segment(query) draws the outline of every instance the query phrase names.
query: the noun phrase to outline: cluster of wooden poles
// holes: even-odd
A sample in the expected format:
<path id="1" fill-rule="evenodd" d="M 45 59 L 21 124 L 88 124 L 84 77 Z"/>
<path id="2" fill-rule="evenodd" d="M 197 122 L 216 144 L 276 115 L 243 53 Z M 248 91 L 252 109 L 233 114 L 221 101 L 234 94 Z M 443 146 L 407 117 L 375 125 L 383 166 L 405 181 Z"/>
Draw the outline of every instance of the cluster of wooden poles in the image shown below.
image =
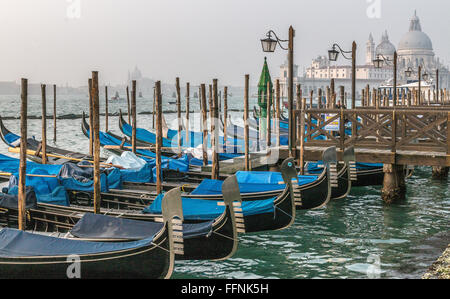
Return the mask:
<path id="1" fill-rule="evenodd" d="M 369 85 L 362 92 L 361 107 L 379 107 L 400 106 L 417 106 L 437 104 L 444 105 L 450 103 L 450 95 L 446 89 L 435 91 L 428 90 L 428 96 L 422 91 L 413 89 L 406 94 L 404 90 L 393 97 L 385 91 L 375 89 L 371 91 Z M 94 178 L 94 212 L 99 212 L 100 206 L 100 173 L 99 108 L 99 94 L 98 71 L 92 71 L 92 78 L 88 79 L 89 91 L 89 114 L 90 128 L 94 131 L 90 134 L 89 153 L 93 156 Z M 21 79 L 21 135 L 19 185 L 19 229 L 23 228 L 25 216 L 24 202 L 25 198 L 25 190 L 27 143 L 27 93 L 28 79 Z M 209 108 L 211 122 L 210 126 L 212 151 L 212 163 L 211 178 L 216 180 L 219 176 L 219 123 L 218 80 L 214 78 L 209 87 Z M 161 81 L 156 81 L 154 90 L 153 113 L 153 124 L 156 129 L 156 146 L 149 149 L 155 150 L 156 155 L 157 179 L 157 192 L 162 192 L 161 162 L 162 140 L 163 136 L 162 119 L 162 104 Z M 275 133 L 277 137 L 275 146 L 280 147 L 280 129 L 279 122 L 282 111 L 282 96 L 280 90 L 280 81 L 276 79 L 275 90 L 272 91 L 269 83 L 267 90 L 267 124 L 271 124 L 271 118 L 274 118 Z M 319 89 L 317 93 L 317 108 L 331 109 L 346 107 L 346 94 L 343 86 L 340 86 L 339 99 L 335 90 L 335 82 L 333 78 L 325 91 Z M 249 75 L 245 75 L 244 102 L 244 144 L 245 170 L 251 171 L 249 144 Z M 294 145 L 289 152 L 291 157 L 296 157 L 296 148 L 300 146 L 300 153 L 297 158 L 301 173 L 304 174 L 304 160 L 303 155 L 305 135 L 304 122 L 304 113 L 301 113 L 292 137 L 296 139 L 291 141 Z M 200 84 L 199 89 L 199 102 L 202 114 L 201 125 L 203 136 L 202 148 L 204 166 L 208 165 L 207 142 L 208 138 L 206 88 L 206 84 Z M 132 80 L 131 99 L 127 88 L 128 120 L 132 127 L 132 152 L 136 153 L 137 148 L 136 133 L 137 124 L 136 111 L 136 81 Z M 46 126 L 46 85 L 42 84 L 42 144 L 40 149 L 43 163 L 47 163 L 46 143 L 47 139 Z M 180 79 L 176 78 L 176 98 L 178 122 L 178 151 L 182 150 L 182 128 Z M 189 145 L 190 84 L 186 82 L 186 135 L 185 144 Z M 296 110 L 304 110 L 308 108 L 307 99 L 302 94 L 301 84 L 297 84 L 296 89 Z M 227 139 L 228 109 L 228 89 L 224 86 L 224 145 Z M 53 111 L 54 133 L 53 139 L 56 143 L 56 85 L 53 85 L 54 100 Z M 108 131 L 108 87 L 105 85 L 105 103 L 106 131 Z M 271 147 L 272 134 L 271 125 L 267 125 L 266 136 L 267 147 Z M 309 108 L 313 108 L 314 90 L 309 93 Z M 353 102 L 352 109 L 357 105 Z M 390 102 L 391 97 L 396 100 Z"/>

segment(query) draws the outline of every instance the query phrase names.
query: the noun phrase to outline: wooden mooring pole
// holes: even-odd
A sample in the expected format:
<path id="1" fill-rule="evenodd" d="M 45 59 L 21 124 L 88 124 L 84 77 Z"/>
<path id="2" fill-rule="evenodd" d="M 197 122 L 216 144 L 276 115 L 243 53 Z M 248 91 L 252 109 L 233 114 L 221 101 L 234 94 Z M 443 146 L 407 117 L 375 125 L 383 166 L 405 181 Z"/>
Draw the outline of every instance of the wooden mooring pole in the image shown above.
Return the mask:
<path id="1" fill-rule="evenodd" d="M 276 108 L 275 127 L 276 133 L 275 131 L 276 137 L 276 146 L 279 147 L 280 145 L 280 119 L 281 115 L 280 106 L 281 102 L 280 95 L 280 82 L 278 78 L 276 81 Z"/>
<path id="2" fill-rule="evenodd" d="M 190 84 L 188 81 L 186 84 L 186 141 L 185 146 L 187 147 L 191 147 L 190 136 Z"/>
<path id="3" fill-rule="evenodd" d="M 249 106 L 249 75 L 245 75 L 245 83 L 244 104 L 244 132 L 245 152 L 245 171 L 250 171 L 249 146 L 249 127 L 248 122 L 249 110 L 248 112 Z"/>
<path id="4" fill-rule="evenodd" d="M 45 84 L 41 84 L 42 104 L 42 139 L 41 143 L 42 159 L 42 164 L 47 164 L 47 150 L 46 152 L 47 146 L 47 140 L 46 119 L 46 86 Z"/>
<path id="5" fill-rule="evenodd" d="M 178 149 L 181 154 L 182 141 L 182 137 L 181 135 L 182 129 L 181 109 L 181 100 L 180 81 L 178 77 L 176 79 L 176 98 L 177 112 L 178 132 Z"/>
<path id="6" fill-rule="evenodd" d="M 156 176 L 157 174 L 156 181 L 156 189 L 158 195 L 162 192 L 162 179 L 161 158 L 162 136 L 162 103 L 161 86 L 161 82 L 157 81 L 155 86 L 156 104 L 156 113 L 157 111 L 156 118 Z"/>
<path id="7" fill-rule="evenodd" d="M 56 101 L 56 84 L 54 84 L 53 87 L 53 96 L 54 94 L 53 103 L 53 134 L 54 132 L 53 140 L 54 144 L 57 140 L 57 124 L 56 117 L 57 119 Z"/>
<path id="8" fill-rule="evenodd" d="M 108 108 L 108 87 L 109 86 L 105 85 L 105 132 L 107 132 L 109 131 L 108 124 L 108 119 L 109 115 Z"/>
<path id="9" fill-rule="evenodd" d="M 92 78 L 89 78 L 88 80 L 89 96 L 89 153 L 92 158 L 94 150 L 93 147 L 93 132 L 92 134 L 93 128 L 93 107 L 92 88 Z"/>
<path id="10" fill-rule="evenodd" d="M 211 179 L 218 180 L 219 176 L 219 158 L 218 147 L 219 143 L 218 124 L 219 111 L 218 102 L 218 84 L 217 86 L 218 80 L 213 78 L 213 107 L 211 107 L 213 112 L 213 116 L 211 120 L 211 127 L 212 151 L 212 166 Z"/>
<path id="11" fill-rule="evenodd" d="M 271 81 L 268 81 L 267 86 L 267 117 L 266 121 L 267 123 L 267 127 L 265 139 L 266 139 L 267 151 L 271 146 L 271 111 L 271 101 L 272 103 L 271 94 L 272 94 L 270 86 Z"/>
<path id="12" fill-rule="evenodd" d="M 224 115 L 223 113 L 224 119 L 224 125 L 223 132 L 224 136 L 223 139 L 223 143 L 225 146 L 226 149 L 227 139 L 227 134 L 228 116 L 228 88 L 226 85 L 224 88 Z"/>
<path id="13" fill-rule="evenodd" d="M 96 214 L 100 213 L 101 190 L 100 173 L 100 150 L 99 131 L 100 127 L 99 116 L 99 94 L 98 75 L 98 71 L 92 71 L 92 92 L 93 114 L 93 127 L 91 127 L 91 135 L 93 135 L 94 147 L 94 213 Z"/>
<path id="14" fill-rule="evenodd" d="M 126 90 L 127 96 L 127 100 L 128 116 L 128 124 L 132 125 L 131 124 L 131 107 L 129 91 L 129 87 L 127 85 Z"/>
<path id="15" fill-rule="evenodd" d="M 135 155 L 136 153 L 136 128 L 137 124 L 136 105 L 136 80 L 132 80 L 131 102 L 132 124 L 132 151 Z"/>
<path id="16" fill-rule="evenodd" d="M 19 230 L 26 230 L 26 213 L 25 209 L 26 201 L 26 170 L 27 148 L 27 102 L 28 84 L 28 80 L 23 78 L 21 81 L 21 131 L 20 154 L 19 174 L 18 197 L 18 226 Z"/>
<path id="17" fill-rule="evenodd" d="M 201 84 L 201 95 L 200 93 L 201 99 L 201 103 L 202 108 L 201 110 L 203 123 L 202 128 L 203 126 L 203 138 L 202 142 L 203 162 L 203 166 L 207 166 L 208 164 L 208 156 L 207 152 L 208 142 L 207 143 L 208 137 L 207 114 L 206 93 L 206 86 L 205 84 Z"/>

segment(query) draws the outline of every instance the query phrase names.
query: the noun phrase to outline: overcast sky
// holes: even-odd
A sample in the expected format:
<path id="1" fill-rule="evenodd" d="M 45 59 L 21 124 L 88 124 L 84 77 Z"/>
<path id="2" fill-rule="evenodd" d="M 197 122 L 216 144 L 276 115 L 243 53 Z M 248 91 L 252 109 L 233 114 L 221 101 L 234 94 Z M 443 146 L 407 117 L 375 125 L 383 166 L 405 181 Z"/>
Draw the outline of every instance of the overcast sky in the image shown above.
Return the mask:
<path id="1" fill-rule="evenodd" d="M 174 82 L 178 75 L 183 82 L 189 81 L 196 84 L 218 78 L 221 84 L 238 86 L 243 84 L 245 74 L 250 74 L 253 85 L 258 79 L 265 54 L 261 50 L 260 40 L 270 28 L 282 38 L 287 39 L 289 24 L 296 28 L 295 45 L 295 63 L 300 66 L 300 73 L 318 54 L 325 55 L 332 43 L 336 42 L 349 50 L 354 39 L 358 44 L 358 61 L 363 62 L 368 35 L 372 31 L 376 43 L 380 42 L 382 32 L 387 29 L 392 43 L 397 46 L 403 34 L 408 31 L 409 21 L 416 8 L 423 29 L 432 39 L 435 52 L 445 63 L 450 61 L 450 41 L 448 37 L 450 1 L 437 0 L 211 0 L 0 0 L 0 81 L 17 81 L 24 76 L 34 83 L 47 83 L 68 84 L 74 86 L 85 85 L 92 70 L 99 70 L 101 82 L 113 84 L 125 83 L 127 72 L 137 64 L 144 76 L 169 83 Z M 279 49 L 273 54 L 267 55 L 272 76 L 276 76 L 279 65 L 286 59 L 286 52 Z"/>

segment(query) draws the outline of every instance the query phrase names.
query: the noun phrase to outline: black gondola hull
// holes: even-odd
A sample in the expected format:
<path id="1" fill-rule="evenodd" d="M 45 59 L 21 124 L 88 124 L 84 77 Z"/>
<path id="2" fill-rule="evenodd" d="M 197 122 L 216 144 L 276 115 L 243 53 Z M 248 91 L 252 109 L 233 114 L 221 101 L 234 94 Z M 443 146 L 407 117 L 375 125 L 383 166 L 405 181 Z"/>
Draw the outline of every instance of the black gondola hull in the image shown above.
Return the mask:
<path id="1" fill-rule="evenodd" d="M 168 273 L 173 271 L 173 265 L 170 265 L 170 254 L 167 250 L 169 247 L 169 240 L 166 228 L 164 233 L 150 245 L 123 251 L 104 253 L 85 255 L 75 255 L 31 257 L 16 257 L 10 258 L 0 257 L 0 278 L 5 279 L 65 279 L 70 278 L 93 279 L 150 279 L 165 278 Z M 71 269 L 79 266 L 79 278 L 76 271 L 72 272 Z M 70 275 L 77 275 L 73 277 Z"/>

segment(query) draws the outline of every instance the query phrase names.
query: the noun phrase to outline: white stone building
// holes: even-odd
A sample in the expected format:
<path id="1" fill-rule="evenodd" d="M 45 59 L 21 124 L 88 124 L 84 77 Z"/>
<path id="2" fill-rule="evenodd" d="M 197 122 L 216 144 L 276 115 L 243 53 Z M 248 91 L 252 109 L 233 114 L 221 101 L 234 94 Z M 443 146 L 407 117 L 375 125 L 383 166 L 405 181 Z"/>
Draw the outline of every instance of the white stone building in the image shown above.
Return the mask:
<path id="1" fill-rule="evenodd" d="M 422 65 L 423 73 L 427 72 L 430 76 L 430 83 L 434 84 L 436 71 L 439 68 L 439 77 L 440 88 L 449 88 L 450 78 L 448 67 L 442 64 L 439 59 L 435 55 L 431 40 L 426 33 L 422 32 L 422 28 L 419 18 L 415 12 L 410 22 L 409 31 L 401 38 L 398 49 L 390 42 L 387 30 L 382 35 L 380 43 L 376 46 L 372 35 L 370 33 L 366 46 L 366 52 L 364 64 L 356 66 L 356 84 L 357 98 L 362 90 L 368 85 L 373 88 L 392 83 L 393 77 L 393 68 L 392 63 L 394 56 L 394 52 L 397 50 L 398 58 L 398 66 L 397 79 L 399 85 L 413 82 L 418 80 L 417 72 L 419 65 Z M 312 89 L 317 95 L 317 91 L 320 87 L 324 91 L 330 84 L 330 79 L 335 79 L 336 88 L 342 84 L 347 92 L 351 93 L 351 80 L 352 72 L 351 65 L 338 65 L 339 61 L 343 62 L 342 53 L 337 62 L 330 62 L 326 56 L 318 56 L 305 71 L 302 77 L 298 77 L 298 67 L 296 66 L 294 70 L 294 84 L 298 83 L 302 84 L 303 93 L 308 95 Z M 287 94 L 287 89 L 285 84 L 287 81 L 287 64 L 285 63 L 280 68 L 280 81 L 285 89 L 284 94 Z M 392 62 L 385 64 L 381 69 L 374 68 L 373 61 L 379 54 Z M 405 73 L 409 66 L 416 73 L 410 78 L 406 78 Z"/>

